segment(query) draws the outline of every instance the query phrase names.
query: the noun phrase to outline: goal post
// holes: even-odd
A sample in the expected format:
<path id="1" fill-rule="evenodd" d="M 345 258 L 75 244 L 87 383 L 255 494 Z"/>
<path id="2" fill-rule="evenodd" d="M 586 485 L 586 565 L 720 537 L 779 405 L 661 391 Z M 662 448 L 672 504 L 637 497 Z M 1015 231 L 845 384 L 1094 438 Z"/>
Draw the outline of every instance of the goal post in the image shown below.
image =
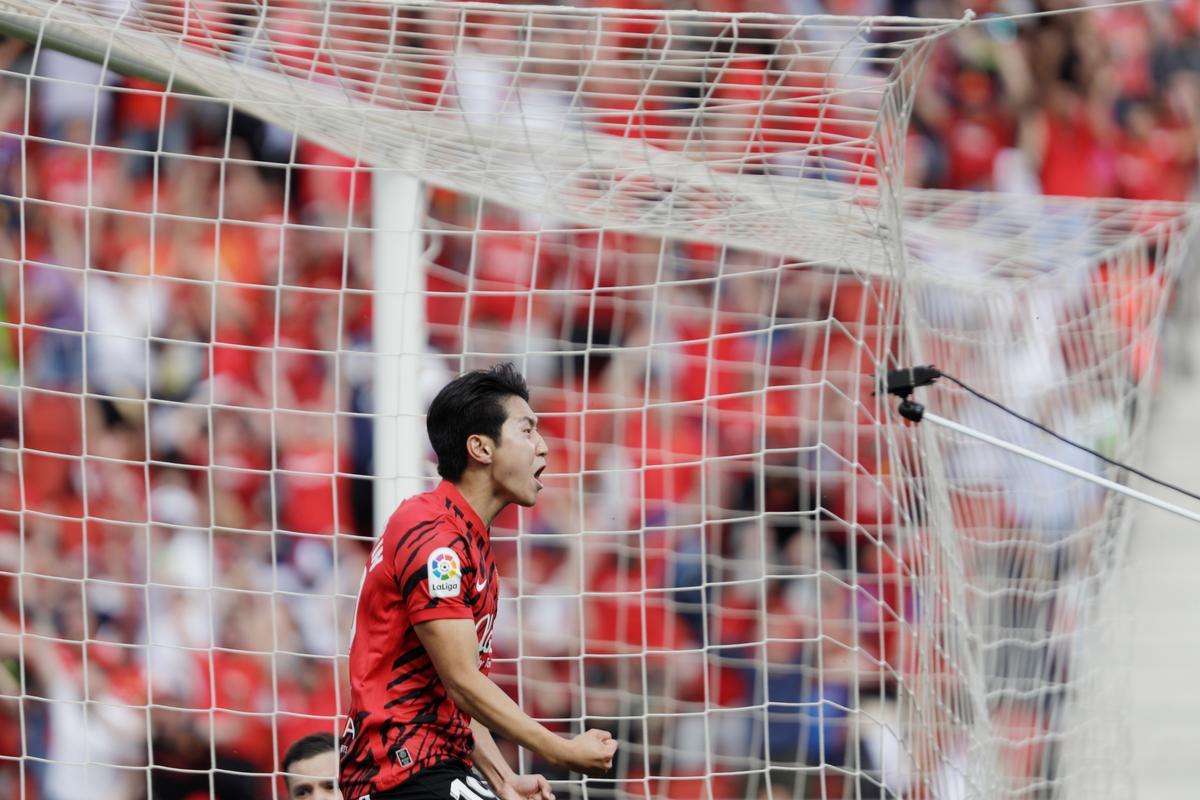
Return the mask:
<path id="1" fill-rule="evenodd" d="M 421 480 L 427 458 L 428 443 L 423 423 L 425 408 L 420 379 L 428 336 L 425 324 L 425 254 L 422 233 L 426 210 L 424 191 L 417 177 L 396 171 L 376 171 L 372 173 L 373 295 L 376 308 L 373 318 L 374 365 L 372 387 L 373 503 L 373 534 L 381 535 L 392 512 L 402 500 L 425 490 Z"/>
<path id="2" fill-rule="evenodd" d="M 1163 319 L 1200 223 L 1195 206 L 903 190 L 903 147 L 915 80 L 931 47 L 964 20 L 861 19 L 422 2 L 139 2 L 0 0 L 0 26 L 32 46 L 0 53 L 0 325 L 12 349 L 0 397 L 0 796 L 58 798 L 87 784 L 97 796 L 282 795 L 280 755 L 311 730 L 341 734 L 349 621 L 367 548 L 396 501 L 434 479 L 421 418 L 433 391 L 458 371 L 512 359 L 527 377 L 552 453 L 538 507 L 505 513 L 491 532 L 503 580 L 494 677 L 532 715 L 563 734 L 603 725 L 622 742 L 611 777 L 585 781 L 502 745 L 522 770 L 546 771 L 560 797 L 1127 797 L 1120 661 L 1103 648 L 1121 637 L 1121 563 L 1135 508 L 1081 480 L 1060 478 L 951 431 L 906 425 L 878 385 L 886 370 L 929 362 L 1114 458 L 1136 459 L 1150 409 Z M 1121 477 L 1016 427 L 950 386 L 923 396 L 933 414 L 1110 479 Z"/>

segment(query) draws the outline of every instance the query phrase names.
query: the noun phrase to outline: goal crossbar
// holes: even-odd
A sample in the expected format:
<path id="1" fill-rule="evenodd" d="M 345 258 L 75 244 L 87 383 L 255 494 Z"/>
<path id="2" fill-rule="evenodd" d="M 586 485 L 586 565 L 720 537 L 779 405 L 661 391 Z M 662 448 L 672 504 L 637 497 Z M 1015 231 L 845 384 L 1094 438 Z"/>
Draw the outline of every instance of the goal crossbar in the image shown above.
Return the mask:
<path id="1" fill-rule="evenodd" d="M 781 254 L 812 264 L 848 265 L 882 274 L 888 271 L 882 206 L 889 201 L 872 178 L 841 183 L 820 177 L 743 169 L 695 151 L 708 146 L 698 137 L 675 151 L 589 129 L 589 113 L 577 104 L 583 88 L 569 81 L 549 91 L 550 102 L 566 104 L 562 118 L 542 118 L 536 109 L 510 124 L 498 125 L 443 104 L 421 105 L 402 89 L 391 92 L 380 76 L 392 59 L 400 58 L 394 39 L 372 59 L 374 74 L 322 76 L 290 66 L 268 51 L 273 31 L 265 11 L 236 61 L 231 54 L 187 44 L 187 29 L 175 30 L 147 12 L 154 4 L 131 5 L 118 16 L 85 2 L 50 3 L 45 0 L 5 0 L 0 6 L 4 28 L 18 38 L 47 43 L 116 70 L 157 80 L 169 87 L 229 99 L 232 105 L 350 156 L 362 164 L 414 173 L 426 182 L 517 207 L 535 209 L 584 227 L 613 228 Z M 830 98 L 841 92 L 902 112 L 908 62 L 928 44 L 960 27 L 965 21 L 819 17 L 774 19 L 774 24 L 795 33 L 797 54 L 849 88 L 821 90 Z M 839 64 L 843 49 L 820 44 L 820 33 L 857 36 L 856 31 L 876 31 L 891 25 L 899 39 L 874 51 L 867 44 L 849 66 Z M 814 159 L 831 146 L 864 153 L 877 149 L 877 121 L 821 144 L 812 141 L 802 148 Z M 388 5 L 393 13 L 416 13 L 435 8 L 452 16 L 449 24 L 461 27 L 472 4 L 421 3 Z M 647 68 L 706 72 L 740 69 L 727 63 L 691 65 L 684 61 Z M 900 74 L 887 80 L 855 74 L 853 64 L 874 58 L 881 62 L 872 69 Z M 561 13 L 556 6 L 537 16 L 515 17 L 527 36 L 536 37 L 541 29 L 532 21 Z M 595 15 L 568 12 L 569 21 L 604 19 Z M 689 20 L 690 12 L 670 12 L 663 19 Z M 320 51 L 337 53 L 335 44 L 321 41 Z M 734 16 L 728 36 L 740 36 Z"/>

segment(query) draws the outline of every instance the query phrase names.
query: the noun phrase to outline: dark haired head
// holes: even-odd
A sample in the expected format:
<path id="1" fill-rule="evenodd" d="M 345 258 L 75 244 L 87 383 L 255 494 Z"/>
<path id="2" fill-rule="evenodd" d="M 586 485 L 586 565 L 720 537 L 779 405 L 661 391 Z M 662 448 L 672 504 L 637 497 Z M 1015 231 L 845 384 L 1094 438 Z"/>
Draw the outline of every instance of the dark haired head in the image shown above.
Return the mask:
<path id="1" fill-rule="evenodd" d="M 502 427 L 508 416 L 503 404 L 508 397 L 515 396 L 529 402 L 529 394 L 526 381 L 510 361 L 487 369 L 470 371 L 462 374 L 443 387 L 430 405 L 427 418 L 427 432 L 438 461 L 438 474 L 448 481 L 459 481 L 468 465 L 467 440 L 472 435 L 485 435 L 499 443 Z"/>
<path id="2" fill-rule="evenodd" d="M 318 732 L 306 736 L 292 743 L 286 752 L 281 767 L 281 772 L 285 773 L 285 781 L 287 778 L 286 773 L 290 773 L 293 764 L 322 754 L 326 752 L 336 750 L 336 740 L 331 732 Z"/>

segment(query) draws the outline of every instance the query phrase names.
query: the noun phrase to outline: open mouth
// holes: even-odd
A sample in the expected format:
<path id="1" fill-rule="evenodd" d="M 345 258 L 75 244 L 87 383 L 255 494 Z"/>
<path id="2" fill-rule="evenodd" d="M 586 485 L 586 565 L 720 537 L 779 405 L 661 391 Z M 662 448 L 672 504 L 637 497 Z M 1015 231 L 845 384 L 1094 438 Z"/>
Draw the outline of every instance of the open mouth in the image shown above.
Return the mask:
<path id="1" fill-rule="evenodd" d="M 540 478 L 542 474 L 546 469 L 546 465 L 542 465 L 544 466 L 535 471 L 534 476 L 535 482 L 539 490 L 543 489 L 544 485 Z"/>

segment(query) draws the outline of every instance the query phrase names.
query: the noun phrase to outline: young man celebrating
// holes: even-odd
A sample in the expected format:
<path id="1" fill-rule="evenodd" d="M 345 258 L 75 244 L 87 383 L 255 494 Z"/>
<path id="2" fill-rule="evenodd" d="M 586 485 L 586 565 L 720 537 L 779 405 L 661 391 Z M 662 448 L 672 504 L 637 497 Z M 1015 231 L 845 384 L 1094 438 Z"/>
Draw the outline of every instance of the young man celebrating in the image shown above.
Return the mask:
<path id="1" fill-rule="evenodd" d="M 548 450 L 531 409 L 525 380 L 510 363 L 489 369 L 465 373 L 443 388 L 430 406 L 426 425 L 443 480 L 434 491 L 412 497 L 399 506 L 372 550 L 360 589 L 350 650 L 351 708 L 341 743 L 340 788 L 347 800 L 508 800 L 554 800 L 548 784 L 541 775 L 516 775 L 503 759 L 491 735 L 493 730 L 554 763 L 595 776 L 609 771 L 617 744 L 606 731 L 590 730 L 572 739 L 562 738 L 527 716 L 490 678 L 492 634 L 498 602 L 498 577 L 490 548 L 490 523 L 510 503 L 532 508 L 541 489 Z M 473 774 L 472 765 L 480 770 L 486 783 Z"/>

